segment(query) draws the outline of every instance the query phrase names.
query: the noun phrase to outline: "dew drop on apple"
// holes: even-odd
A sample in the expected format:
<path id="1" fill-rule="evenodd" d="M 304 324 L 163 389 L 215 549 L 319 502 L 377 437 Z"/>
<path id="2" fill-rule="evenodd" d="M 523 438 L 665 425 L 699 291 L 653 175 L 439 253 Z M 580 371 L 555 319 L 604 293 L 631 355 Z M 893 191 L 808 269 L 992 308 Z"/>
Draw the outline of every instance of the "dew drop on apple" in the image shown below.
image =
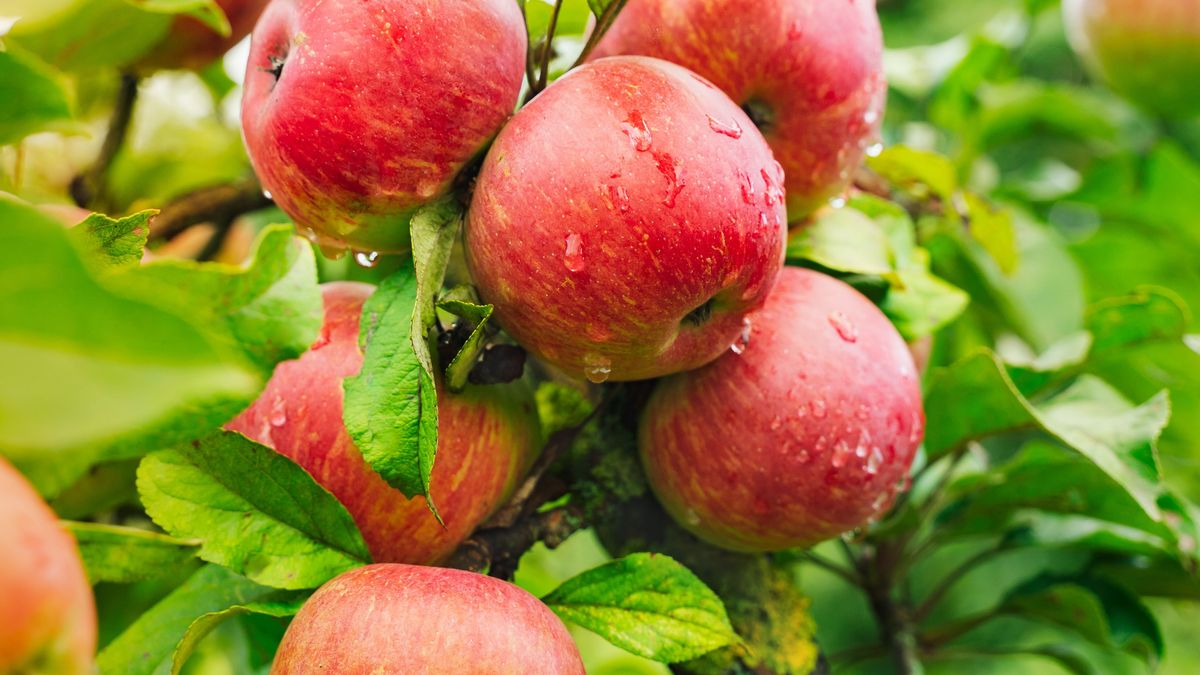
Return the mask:
<path id="1" fill-rule="evenodd" d="M 847 202 L 844 197 L 839 196 L 834 198 L 830 199 L 829 203 L 831 207 L 836 209 L 845 207 Z"/>
<path id="2" fill-rule="evenodd" d="M 879 494 L 872 503 L 871 509 L 877 516 L 892 496 L 889 492 L 885 491 Z"/>
<path id="3" fill-rule="evenodd" d="M 827 407 L 824 401 L 820 399 L 815 399 L 809 402 L 809 407 L 813 417 L 816 419 L 824 419 L 827 414 Z"/>
<path id="4" fill-rule="evenodd" d="M 773 431 L 778 431 L 782 427 L 783 421 L 782 416 L 776 415 L 770 423 L 770 429 Z"/>
<path id="5" fill-rule="evenodd" d="M 273 200 L 273 197 L 270 191 L 269 191 L 265 189 L 263 191 L 262 189 L 262 194 L 265 198 L 269 200 Z"/>
<path id="6" fill-rule="evenodd" d="M 855 343 L 858 338 L 858 334 L 857 329 L 845 314 L 839 311 L 836 311 L 827 316 L 828 321 L 835 330 L 841 339 L 849 343 Z"/>
<path id="7" fill-rule="evenodd" d="M 797 454 L 797 459 L 799 463 L 804 464 L 808 463 L 810 461 L 811 457 L 810 453 L 806 450 L 802 449 Z"/>
<path id="8" fill-rule="evenodd" d="M 883 455 L 881 449 L 877 446 L 873 446 L 869 453 L 865 467 L 866 472 L 870 475 L 876 475 L 883 460 Z"/>
<path id="9" fill-rule="evenodd" d="M 743 133 L 741 126 L 734 120 L 724 122 L 715 118 L 711 115 L 707 115 L 709 127 L 716 133 L 735 139 L 740 139 Z"/>
<path id="10" fill-rule="evenodd" d="M 375 266 L 379 257 L 379 253 L 374 251 L 356 251 L 354 254 L 354 261 L 361 267 L 369 269 Z"/>
<path id="11" fill-rule="evenodd" d="M 276 397 L 273 402 L 268 418 L 269 423 L 274 427 L 281 427 L 287 422 L 286 409 L 286 404 L 282 397 Z"/>
<path id="12" fill-rule="evenodd" d="M 835 468 L 839 469 L 845 466 L 851 452 L 849 447 L 844 440 L 839 440 L 835 445 L 833 455 L 831 459 L 831 465 Z"/>
<path id="13" fill-rule="evenodd" d="M 624 186 L 611 184 L 607 186 L 610 204 L 614 207 L 621 213 L 625 213 L 629 211 L 630 207 L 630 200 L 628 192 Z"/>
<path id="14" fill-rule="evenodd" d="M 342 247 L 326 244 L 318 244 L 318 246 L 324 256 L 331 260 L 339 260 L 346 255 L 346 249 Z"/>
<path id="15" fill-rule="evenodd" d="M 611 373 L 611 360 L 601 355 L 593 354 L 589 354 L 584 357 L 584 376 L 591 382 L 595 384 L 601 384 L 607 381 Z"/>
<path id="16" fill-rule="evenodd" d="M 565 248 L 563 261 L 566 268 L 571 272 L 577 273 L 583 271 L 586 266 L 583 250 L 583 240 L 581 235 L 577 233 L 570 233 L 565 240 Z"/>
<path id="17" fill-rule="evenodd" d="M 878 121 L 879 117 L 878 111 L 872 108 L 872 109 L 867 110 L 863 117 L 864 123 L 868 125 L 874 125 Z"/>
<path id="18" fill-rule="evenodd" d="M 700 517 L 694 510 L 689 508 L 686 511 L 684 515 L 684 519 L 686 523 L 694 527 L 700 525 L 701 521 Z"/>
<path id="19" fill-rule="evenodd" d="M 868 453 L 867 447 L 865 445 L 859 444 L 855 449 L 854 453 L 857 458 L 862 459 L 866 458 Z"/>
<path id="20" fill-rule="evenodd" d="M 635 150 L 642 152 L 649 150 L 652 143 L 652 138 L 651 133 L 641 113 L 637 111 L 630 112 L 628 119 L 621 123 L 620 128 L 629 138 Z"/>
<path id="21" fill-rule="evenodd" d="M 752 323 L 750 317 L 743 317 L 743 322 L 742 329 L 736 341 L 732 344 L 730 348 L 733 353 L 739 355 L 743 354 L 750 343 L 752 332 Z"/>

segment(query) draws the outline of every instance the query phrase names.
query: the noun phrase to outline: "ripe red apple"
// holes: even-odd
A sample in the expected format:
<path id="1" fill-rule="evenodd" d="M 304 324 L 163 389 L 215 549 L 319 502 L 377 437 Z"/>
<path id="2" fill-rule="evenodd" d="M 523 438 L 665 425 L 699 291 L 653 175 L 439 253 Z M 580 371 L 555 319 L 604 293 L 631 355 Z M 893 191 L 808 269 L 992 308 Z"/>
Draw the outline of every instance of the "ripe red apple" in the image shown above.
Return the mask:
<path id="1" fill-rule="evenodd" d="M 1067 33 L 1073 47 L 1087 65 L 1118 93 L 1142 107 L 1164 116 L 1177 118 L 1200 115 L 1200 3 L 1195 0 L 1064 0 L 1062 4 Z"/>
<path id="2" fill-rule="evenodd" d="M 844 190 L 869 145 L 877 141 L 886 94 L 886 84 L 882 66 L 882 35 L 873 0 L 630 0 L 594 52 L 593 59 L 616 54 L 641 54 L 666 59 L 687 67 L 712 81 L 751 114 L 785 170 L 790 220 L 798 220 Z"/>
<path id="3" fill-rule="evenodd" d="M 300 359 L 279 364 L 259 400 L 226 426 L 296 461 L 345 506 L 358 525 L 376 562 L 436 563 L 448 556 L 509 494 L 536 456 L 540 433 L 533 396 L 524 382 L 469 388 L 459 395 L 438 390 L 439 444 L 430 486 L 445 522 L 444 529 L 430 513 L 423 497 L 409 499 L 391 487 L 366 462 L 342 424 L 343 378 L 359 373 L 363 358 L 358 346 L 361 307 L 374 288 L 365 284 L 341 282 L 322 286 L 326 317 L 318 340 Z"/>
<path id="4" fill-rule="evenodd" d="M 461 674 L 495 674 L 584 675 L 579 652 L 562 622 L 544 604 L 519 587 L 491 577 L 459 570 L 391 564 L 365 566 L 345 573 L 324 585 L 306 602 L 285 633 L 270 671 L 274 675 L 300 675 L 310 673 L 336 673 L 343 675 L 386 673 Z"/>
<path id="5" fill-rule="evenodd" d="M 152 52 L 143 59 L 143 65 L 153 68 L 176 69 L 183 68 L 197 70 L 203 68 L 221 56 L 250 33 L 263 10 L 268 5 L 268 0 L 217 0 L 217 3 L 225 14 L 231 26 L 231 35 L 222 36 L 195 18 L 184 16 L 175 17 L 167 36 Z"/>
<path id="6" fill-rule="evenodd" d="M 711 84 L 673 63 L 642 57 L 615 57 L 576 68 L 536 97 L 506 125 L 489 152 L 476 185 L 465 236 L 469 268 L 483 297 L 492 304 L 502 325 L 526 348 L 572 375 L 597 381 L 645 379 L 694 368 L 713 360 L 738 338 L 745 313 L 762 303 L 782 265 L 786 230 L 782 171 L 766 143 L 743 112 Z"/>
<path id="7" fill-rule="evenodd" d="M 7 462 L 0 458 L 0 615 L 0 673 L 50 673 L 69 675 L 91 673 L 97 638 L 96 616 L 92 591 L 81 562 L 75 541 L 60 525 L 56 516 L 24 478 Z"/>
<path id="8" fill-rule="evenodd" d="M 526 30 L 518 4 L 510 0 L 380 0 L 372 3 L 355 0 L 275 0 L 267 7 L 254 31 L 242 103 L 243 130 L 250 157 L 261 182 L 280 207 L 322 245 L 338 248 L 350 247 L 365 251 L 404 252 L 410 248 L 408 221 L 416 209 L 447 194 L 460 169 L 479 153 L 512 113 L 521 88 L 526 52 Z"/>
<path id="9" fill-rule="evenodd" d="M 668 378 L 658 385 L 644 411 L 639 430 L 639 445 L 649 483 L 666 509 L 682 526 L 715 545 L 739 551 L 765 551 L 807 546 L 860 526 L 891 503 L 900 482 L 905 480 L 925 427 L 917 372 L 906 344 L 885 316 L 872 303 L 845 283 L 812 271 L 786 267 L 764 307 L 753 314 L 749 340 L 741 354 L 730 353 L 706 368 Z"/>

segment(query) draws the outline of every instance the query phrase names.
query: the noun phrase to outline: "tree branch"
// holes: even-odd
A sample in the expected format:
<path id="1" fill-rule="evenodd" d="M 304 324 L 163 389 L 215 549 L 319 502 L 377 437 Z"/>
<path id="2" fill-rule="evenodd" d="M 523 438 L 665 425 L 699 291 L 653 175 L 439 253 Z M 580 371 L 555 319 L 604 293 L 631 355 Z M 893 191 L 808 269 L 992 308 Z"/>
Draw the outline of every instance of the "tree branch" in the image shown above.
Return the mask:
<path id="1" fill-rule="evenodd" d="M 98 157 L 95 163 L 85 171 L 74 178 L 69 187 L 71 195 L 78 206 L 85 208 L 100 206 L 109 211 L 111 206 L 107 203 L 108 195 L 106 175 L 116 156 L 124 144 L 131 121 L 137 98 L 139 82 L 137 76 L 130 73 L 123 73 L 121 78 L 113 113 Z"/>
<path id="2" fill-rule="evenodd" d="M 922 672 L 912 621 L 907 608 L 893 598 L 895 560 L 898 550 L 884 545 L 867 549 L 859 560 L 859 573 L 865 583 L 864 589 L 881 632 L 882 637 L 898 673 L 902 675 L 913 675 Z"/>
<path id="3" fill-rule="evenodd" d="M 205 222 L 211 222 L 219 226 L 230 223 L 240 215 L 271 206 L 272 201 L 263 194 L 262 188 L 256 179 L 249 178 L 232 183 L 202 188 L 180 198 L 168 205 L 151 221 L 149 236 L 151 240 L 170 239 L 191 226 Z"/>

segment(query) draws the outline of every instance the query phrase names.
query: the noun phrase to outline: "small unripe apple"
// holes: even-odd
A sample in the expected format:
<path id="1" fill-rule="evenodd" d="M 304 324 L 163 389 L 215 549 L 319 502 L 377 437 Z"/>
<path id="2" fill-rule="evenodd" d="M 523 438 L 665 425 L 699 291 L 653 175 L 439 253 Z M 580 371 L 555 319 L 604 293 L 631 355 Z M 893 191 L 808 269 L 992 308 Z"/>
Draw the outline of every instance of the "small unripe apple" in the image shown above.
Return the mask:
<path id="1" fill-rule="evenodd" d="M 659 383 L 643 413 L 639 431 L 640 452 L 650 485 L 669 513 L 686 529 L 716 545 L 738 551 L 766 551 L 808 546 L 860 526 L 889 506 L 908 471 L 925 429 L 918 375 L 905 342 L 881 311 L 846 283 L 815 272 L 788 266 L 762 309 L 752 314 L 749 338 L 740 353 L 730 353 L 703 369 L 674 376 Z"/>
<path id="2" fill-rule="evenodd" d="M 278 649 L 270 672 L 274 675 L 302 675 L 310 673 L 336 673 L 340 675 L 395 673 L 505 675 L 509 674 L 584 675 L 579 653 L 564 625 L 550 609 L 523 589 L 501 580 L 461 570 L 394 564 L 377 564 L 350 570 L 322 586 L 304 605 L 290 625 Z"/>
<path id="3" fill-rule="evenodd" d="M 175 19 L 166 38 L 148 55 L 143 59 L 143 65 L 152 68 L 184 68 L 196 70 L 201 69 L 220 57 L 249 34 L 269 0 L 215 0 L 230 23 L 231 35 L 222 36 L 204 23 L 190 16 L 180 16 Z"/>
<path id="4" fill-rule="evenodd" d="M 299 360 L 280 363 L 260 398 L 226 427 L 295 460 L 344 505 L 357 523 L 375 561 L 432 564 L 442 560 L 508 497 L 537 454 L 541 434 L 532 393 L 524 382 L 468 388 L 459 395 L 438 389 L 438 448 L 430 488 L 446 526 L 439 524 L 421 496 L 409 499 L 392 487 L 368 465 L 343 425 L 343 378 L 358 374 L 364 360 L 358 345 L 361 308 L 374 287 L 364 284 L 344 282 L 323 285 L 325 317 L 318 341 Z"/>
<path id="5" fill-rule="evenodd" d="M 96 615 L 91 587 L 85 574 L 75 541 L 60 525 L 55 514 L 42 500 L 30 484 L 6 460 L 0 459 L 0 673 L 52 673 L 56 675 L 82 675 L 91 672 L 97 637 Z"/>
<path id="6" fill-rule="evenodd" d="M 571 375 L 596 381 L 645 379 L 699 367 L 726 351 L 743 329 L 743 316 L 765 299 L 782 265 L 786 232 L 783 174 L 762 136 L 738 107 L 708 82 L 676 64 L 644 57 L 616 57 L 585 64 L 558 80 L 517 113 L 493 144 L 477 181 L 465 234 L 468 265 L 482 296 L 493 305 L 500 323 L 526 348 Z"/>
<path id="7" fill-rule="evenodd" d="M 410 247 L 408 222 L 415 210 L 448 194 L 461 168 L 482 150 L 514 110 L 524 74 L 527 33 L 518 4 L 510 0 L 326 0 L 322 1 L 272 0 L 254 29 L 242 103 L 242 124 L 248 152 L 263 186 L 289 216 L 323 246 L 381 252 L 407 252 Z"/>
<path id="8" fill-rule="evenodd" d="M 1200 0 L 1063 0 L 1062 6 L 1068 36 L 1074 49 L 1095 74 L 1107 81 L 1115 91 L 1140 106 L 1165 117 L 1179 118 L 1200 115 Z"/>
<path id="9" fill-rule="evenodd" d="M 750 113 L 785 170 L 789 218 L 797 221 L 845 189 L 869 145 L 877 141 L 887 91 L 882 62 L 882 37 L 874 0 L 630 0 L 598 46 L 592 58 L 621 54 L 640 54 L 671 60 L 709 79 Z"/>

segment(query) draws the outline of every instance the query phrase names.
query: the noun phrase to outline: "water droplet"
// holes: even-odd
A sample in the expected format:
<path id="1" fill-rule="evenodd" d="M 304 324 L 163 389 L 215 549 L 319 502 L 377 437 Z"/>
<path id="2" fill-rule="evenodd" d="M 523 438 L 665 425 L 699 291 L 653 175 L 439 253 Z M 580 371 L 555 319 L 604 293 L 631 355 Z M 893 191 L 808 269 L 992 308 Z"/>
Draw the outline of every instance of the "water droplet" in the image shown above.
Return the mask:
<path id="1" fill-rule="evenodd" d="M 871 507 L 873 512 L 877 513 L 884 508 L 884 507 L 892 495 L 885 491 L 879 494 L 874 500 Z"/>
<path id="2" fill-rule="evenodd" d="M 863 119 L 864 123 L 868 125 L 874 125 L 878 121 L 879 117 L 879 112 L 873 108 L 870 109 L 864 114 Z"/>
<path id="3" fill-rule="evenodd" d="M 686 523 L 694 527 L 700 525 L 701 521 L 700 517 L 694 510 L 689 508 L 685 513 L 684 519 Z"/>
<path id="4" fill-rule="evenodd" d="M 591 382 L 597 384 L 601 384 L 607 381 L 611 373 L 611 361 L 606 357 L 595 354 L 589 354 L 584 357 L 585 366 L 584 371 L 585 377 Z"/>
<path id="5" fill-rule="evenodd" d="M 839 196 L 830 199 L 829 203 L 831 207 L 837 209 L 845 207 L 847 202 L 845 197 Z"/>
<path id="6" fill-rule="evenodd" d="M 359 251 L 354 252 L 354 261 L 360 266 L 366 268 L 373 268 L 376 264 L 379 257 L 379 253 L 373 251 L 369 252 Z"/>
<path id="7" fill-rule="evenodd" d="M 770 226 L 770 220 L 765 212 L 759 212 L 759 226 L 764 229 Z"/>
<path id="8" fill-rule="evenodd" d="M 565 244 L 565 249 L 563 261 L 565 266 L 569 271 L 577 273 L 583 271 L 586 266 L 583 253 L 583 240 L 581 235 L 577 233 L 571 233 L 566 237 Z"/>
<path id="9" fill-rule="evenodd" d="M 831 464 L 834 468 L 839 469 L 845 465 L 851 452 L 849 447 L 844 440 L 840 440 L 835 444 L 834 453 L 831 459 Z"/>
<path id="10" fill-rule="evenodd" d="M 839 311 L 836 311 L 828 315 L 828 320 L 841 338 L 848 343 L 855 343 L 858 338 L 858 334 L 857 329 L 845 314 Z"/>
<path id="11" fill-rule="evenodd" d="M 772 420 L 770 424 L 770 429 L 773 431 L 778 431 L 782 427 L 783 421 L 782 416 L 776 415 Z"/>
<path id="12" fill-rule="evenodd" d="M 608 187 L 608 192 L 610 207 L 615 206 L 620 213 L 625 213 L 629 211 L 630 207 L 630 201 L 628 193 L 624 186 L 610 184 Z"/>
<path id="13" fill-rule="evenodd" d="M 632 111 L 627 120 L 621 123 L 620 128 L 629 138 L 635 150 L 643 152 L 649 150 L 652 142 L 652 138 L 651 133 L 645 121 L 640 112 Z"/>
<path id="14" fill-rule="evenodd" d="M 741 192 L 743 200 L 746 204 L 750 205 L 754 203 L 754 196 L 756 192 L 751 176 L 747 173 L 739 169 L 737 172 Z"/>
<path id="15" fill-rule="evenodd" d="M 709 126 L 714 132 L 736 139 L 740 139 L 742 135 L 743 131 L 739 124 L 735 121 L 723 122 L 710 115 L 707 115 Z"/>
<path id="16" fill-rule="evenodd" d="M 867 462 L 865 468 L 867 473 L 871 475 L 875 475 L 883 461 L 883 455 L 881 449 L 877 446 L 873 446 L 867 459 Z"/>
<path id="17" fill-rule="evenodd" d="M 824 419 L 827 414 L 827 407 L 824 401 L 820 399 L 815 399 L 810 401 L 809 405 L 812 415 L 815 419 Z"/>
<path id="18" fill-rule="evenodd" d="M 810 462 L 811 457 L 810 453 L 806 450 L 802 449 L 797 455 L 797 461 L 803 464 Z"/>
<path id="19" fill-rule="evenodd" d="M 347 251 L 344 247 L 322 243 L 318 243 L 318 246 L 323 255 L 330 260 L 339 260 L 344 257 Z"/>
<path id="20" fill-rule="evenodd" d="M 816 452 L 820 453 L 824 452 L 828 445 L 828 439 L 824 436 L 819 436 L 816 443 L 814 448 Z"/>
<path id="21" fill-rule="evenodd" d="M 800 21 L 796 21 L 791 24 L 788 30 L 787 36 L 790 41 L 795 41 L 801 39 L 804 34 L 803 27 Z"/>
<path id="22" fill-rule="evenodd" d="M 287 422 L 286 407 L 285 401 L 280 397 L 276 397 L 273 402 L 269 415 L 269 423 L 274 427 L 281 427 Z"/>
<path id="23" fill-rule="evenodd" d="M 860 459 L 866 458 L 868 452 L 866 446 L 861 444 L 855 447 L 855 456 Z"/>
<path id="24" fill-rule="evenodd" d="M 262 194 L 265 198 L 269 200 L 273 200 L 273 197 L 271 192 L 265 189 L 262 192 Z"/>
<path id="25" fill-rule="evenodd" d="M 869 418 L 870 414 L 870 410 L 868 406 L 864 404 L 860 404 L 856 413 L 856 417 L 861 421 L 865 421 Z"/>
<path id="26" fill-rule="evenodd" d="M 764 183 L 764 202 L 766 206 L 770 207 L 783 202 L 784 192 L 778 181 L 774 180 L 766 168 L 759 170 Z"/>
<path id="27" fill-rule="evenodd" d="M 867 156 L 872 157 L 878 157 L 882 153 L 883 149 L 883 143 L 875 143 L 867 147 L 866 152 Z"/>
<path id="28" fill-rule="evenodd" d="M 658 169 L 667 179 L 667 192 L 663 199 L 662 203 L 669 208 L 674 208 L 678 196 L 685 187 L 686 182 L 682 166 L 668 153 L 656 153 L 655 157 Z"/>
<path id="29" fill-rule="evenodd" d="M 732 344 L 730 348 L 733 353 L 740 355 L 744 353 L 750 342 L 752 333 L 752 320 L 748 317 L 743 317 L 742 321 L 743 323 L 742 328 L 737 340 Z"/>

